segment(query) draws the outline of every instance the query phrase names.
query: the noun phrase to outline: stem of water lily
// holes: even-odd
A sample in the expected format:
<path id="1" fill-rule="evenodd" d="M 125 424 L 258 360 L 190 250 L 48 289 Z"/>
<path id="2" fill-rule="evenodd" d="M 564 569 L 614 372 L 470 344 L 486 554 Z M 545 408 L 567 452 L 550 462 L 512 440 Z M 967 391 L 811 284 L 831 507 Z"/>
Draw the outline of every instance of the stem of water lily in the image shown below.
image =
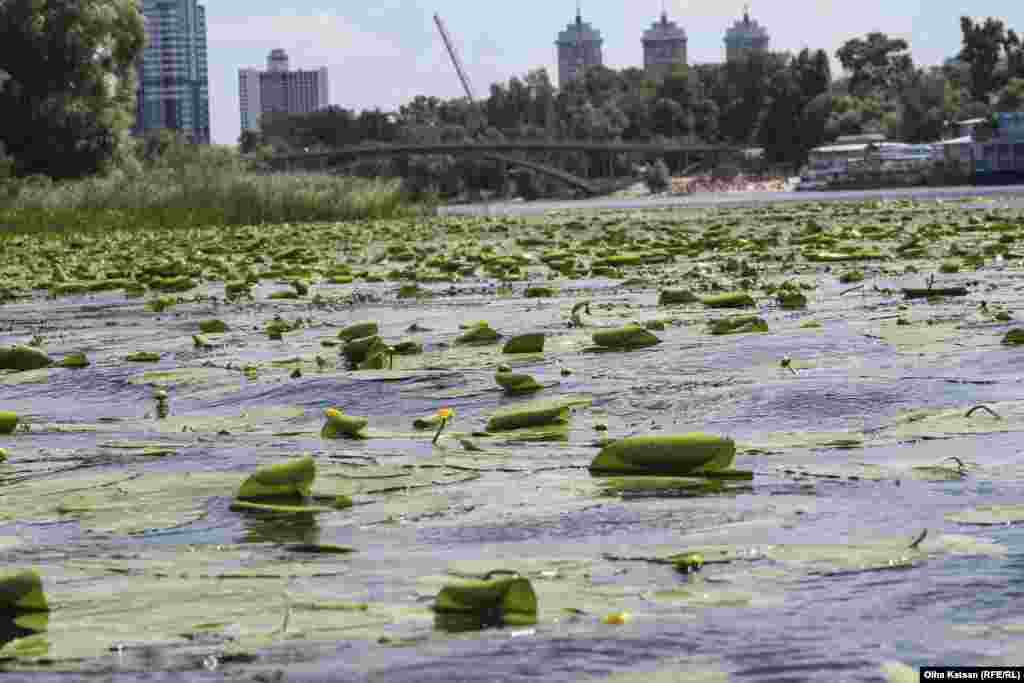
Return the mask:
<path id="1" fill-rule="evenodd" d="M 447 423 L 447 418 L 443 418 L 440 425 L 432 440 L 432 445 L 436 445 L 437 441 L 445 427 Z"/>

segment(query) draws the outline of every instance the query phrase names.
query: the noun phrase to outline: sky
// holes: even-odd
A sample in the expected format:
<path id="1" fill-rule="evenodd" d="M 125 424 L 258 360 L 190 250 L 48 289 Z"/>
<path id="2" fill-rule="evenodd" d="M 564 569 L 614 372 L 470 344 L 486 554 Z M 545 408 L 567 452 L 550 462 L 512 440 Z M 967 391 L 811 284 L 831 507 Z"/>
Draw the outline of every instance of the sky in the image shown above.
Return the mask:
<path id="1" fill-rule="evenodd" d="M 375 108 L 391 111 L 419 94 L 449 98 L 463 96 L 462 88 L 432 19 L 439 12 L 460 53 L 478 97 L 487 95 L 490 84 L 545 66 L 557 85 L 556 36 L 575 17 L 575 0 L 433 0 L 429 4 L 419 0 L 291 0 L 288 6 L 279 0 L 200 0 L 206 6 L 212 135 L 214 144 L 235 144 L 240 132 L 238 68 L 264 68 L 269 50 L 281 47 L 288 52 L 292 69 L 329 68 L 329 103 L 351 109 Z M 847 40 L 877 30 L 906 39 L 917 65 L 939 64 L 960 48 L 959 18 L 965 3 L 951 0 L 751 0 L 750 15 L 769 30 L 772 50 L 825 49 L 833 59 L 833 76 L 840 72 L 833 53 Z M 689 63 L 724 61 L 723 32 L 743 15 L 744 0 L 582 0 L 582 18 L 602 32 L 604 64 L 615 69 L 642 65 L 641 33 L 660 16 L 663 1 L 669 17 L 687 30 Z M 1016 0 L 972 0 L 969 11 L 975 18 L 997 17 L 1019 33 L 1024 32 L 1024 4 Z"/>

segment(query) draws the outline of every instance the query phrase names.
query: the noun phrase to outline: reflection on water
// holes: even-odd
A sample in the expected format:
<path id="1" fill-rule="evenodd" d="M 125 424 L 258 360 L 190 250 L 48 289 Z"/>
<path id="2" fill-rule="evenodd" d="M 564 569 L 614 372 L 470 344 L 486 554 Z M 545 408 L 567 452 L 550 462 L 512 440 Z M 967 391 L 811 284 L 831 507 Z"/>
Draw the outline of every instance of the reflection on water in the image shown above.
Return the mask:
<path id="1" fill-rule="evenodd" d="M 0 649 L 9 642 L 46 630 L 49 622 L 49 612 L 34 612 L 19 614 L 0 614 Z"/>
<path id="2" fill-rule="evenodd" d="M 252 511 L 244 513 L 243 518 L 245 530 L 241 542 L 250 543 L 270 542 L 284 544 L 292 543 L 309 544 L 317 544 L 320 539 L 320 530 L 314 513 L 277 513 Z"/>

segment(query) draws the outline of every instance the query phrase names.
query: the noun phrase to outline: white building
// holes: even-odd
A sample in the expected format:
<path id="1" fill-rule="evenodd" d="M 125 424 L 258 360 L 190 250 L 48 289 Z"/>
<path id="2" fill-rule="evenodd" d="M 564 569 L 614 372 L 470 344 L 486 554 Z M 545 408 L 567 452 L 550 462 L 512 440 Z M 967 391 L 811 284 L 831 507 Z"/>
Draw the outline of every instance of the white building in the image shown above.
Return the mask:
<path id="1" fill-rule="evenodd" d="M 239 99 L 242 130 L 259 131 L 260 117 L 268 113 L 280 113 L 299 114 L 312 112 L 329 106 L 328 69 L 324 67 L 314 70 L 289 70 L 289 58 L 283 49 L 273 49 L 268 57 L 266 72 L 251 68 L 239 70 Z"/>

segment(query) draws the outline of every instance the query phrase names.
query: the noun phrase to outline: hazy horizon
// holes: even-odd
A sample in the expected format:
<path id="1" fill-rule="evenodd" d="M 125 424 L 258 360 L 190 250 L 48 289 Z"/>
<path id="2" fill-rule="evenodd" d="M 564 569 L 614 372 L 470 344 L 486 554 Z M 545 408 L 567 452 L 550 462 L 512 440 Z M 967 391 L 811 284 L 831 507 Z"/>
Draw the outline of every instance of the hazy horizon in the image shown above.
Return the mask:
<path id="1" fill-rule="evenodd" d="M 545 2 L 534 0 L 486 5 L 458 0 L 436 0 L 430 6 L 409 0 L 377 0 L 373 5 L 330 8 L 317 0 L 299 3 L 286 9 L 266 0 L 204 2 L 207 17 L 212 139 L 216 144 L 234 144 L 239 136 L 238 68 L 264 68 L 269 50 L 281 47 L 288 52 L 292 69 L 329 68 L 330 104 L 352 109 L 379 107 L 390 111 L 419 94 L 450 98 L 464 94 L 433 22 L 433 12 L 441 14 L 459 50 L 478 97 L 486 96 L 491 84 L 544 66 L 557 85 L 556 34 L 575 17 L 575 1 Z M 833 61 L 834 77 L 840 72 L 833 53 L 847 40 L 877 30 L 908 40 L 916 65 L 936 65 L 959 51 L 961 4 L 944 0 L 891 3 L 875 0 L 854 3 L 825 0 L 801 5 L 783 0 L 764 0 L 751 4 L 750 16 L 766 27 L 772 39 L 771 50 L 826 49 Z M 615 69 L 642 65 L 641 33 L 661 16 L 661 0 L 648 0 L 628 6 L 583 2 L 582 18 L 602 32 L 604 64 Z M 687 31 L 689 63 L 724 61 L 724 31 L 743 15 L 744 0 L 681 3 L 666 0 L 667 15 Z M 988 0 L 972 4 L 972 17 L 993 16 L 1024 33 L 1024 8 L 1007 0 Z"/>

